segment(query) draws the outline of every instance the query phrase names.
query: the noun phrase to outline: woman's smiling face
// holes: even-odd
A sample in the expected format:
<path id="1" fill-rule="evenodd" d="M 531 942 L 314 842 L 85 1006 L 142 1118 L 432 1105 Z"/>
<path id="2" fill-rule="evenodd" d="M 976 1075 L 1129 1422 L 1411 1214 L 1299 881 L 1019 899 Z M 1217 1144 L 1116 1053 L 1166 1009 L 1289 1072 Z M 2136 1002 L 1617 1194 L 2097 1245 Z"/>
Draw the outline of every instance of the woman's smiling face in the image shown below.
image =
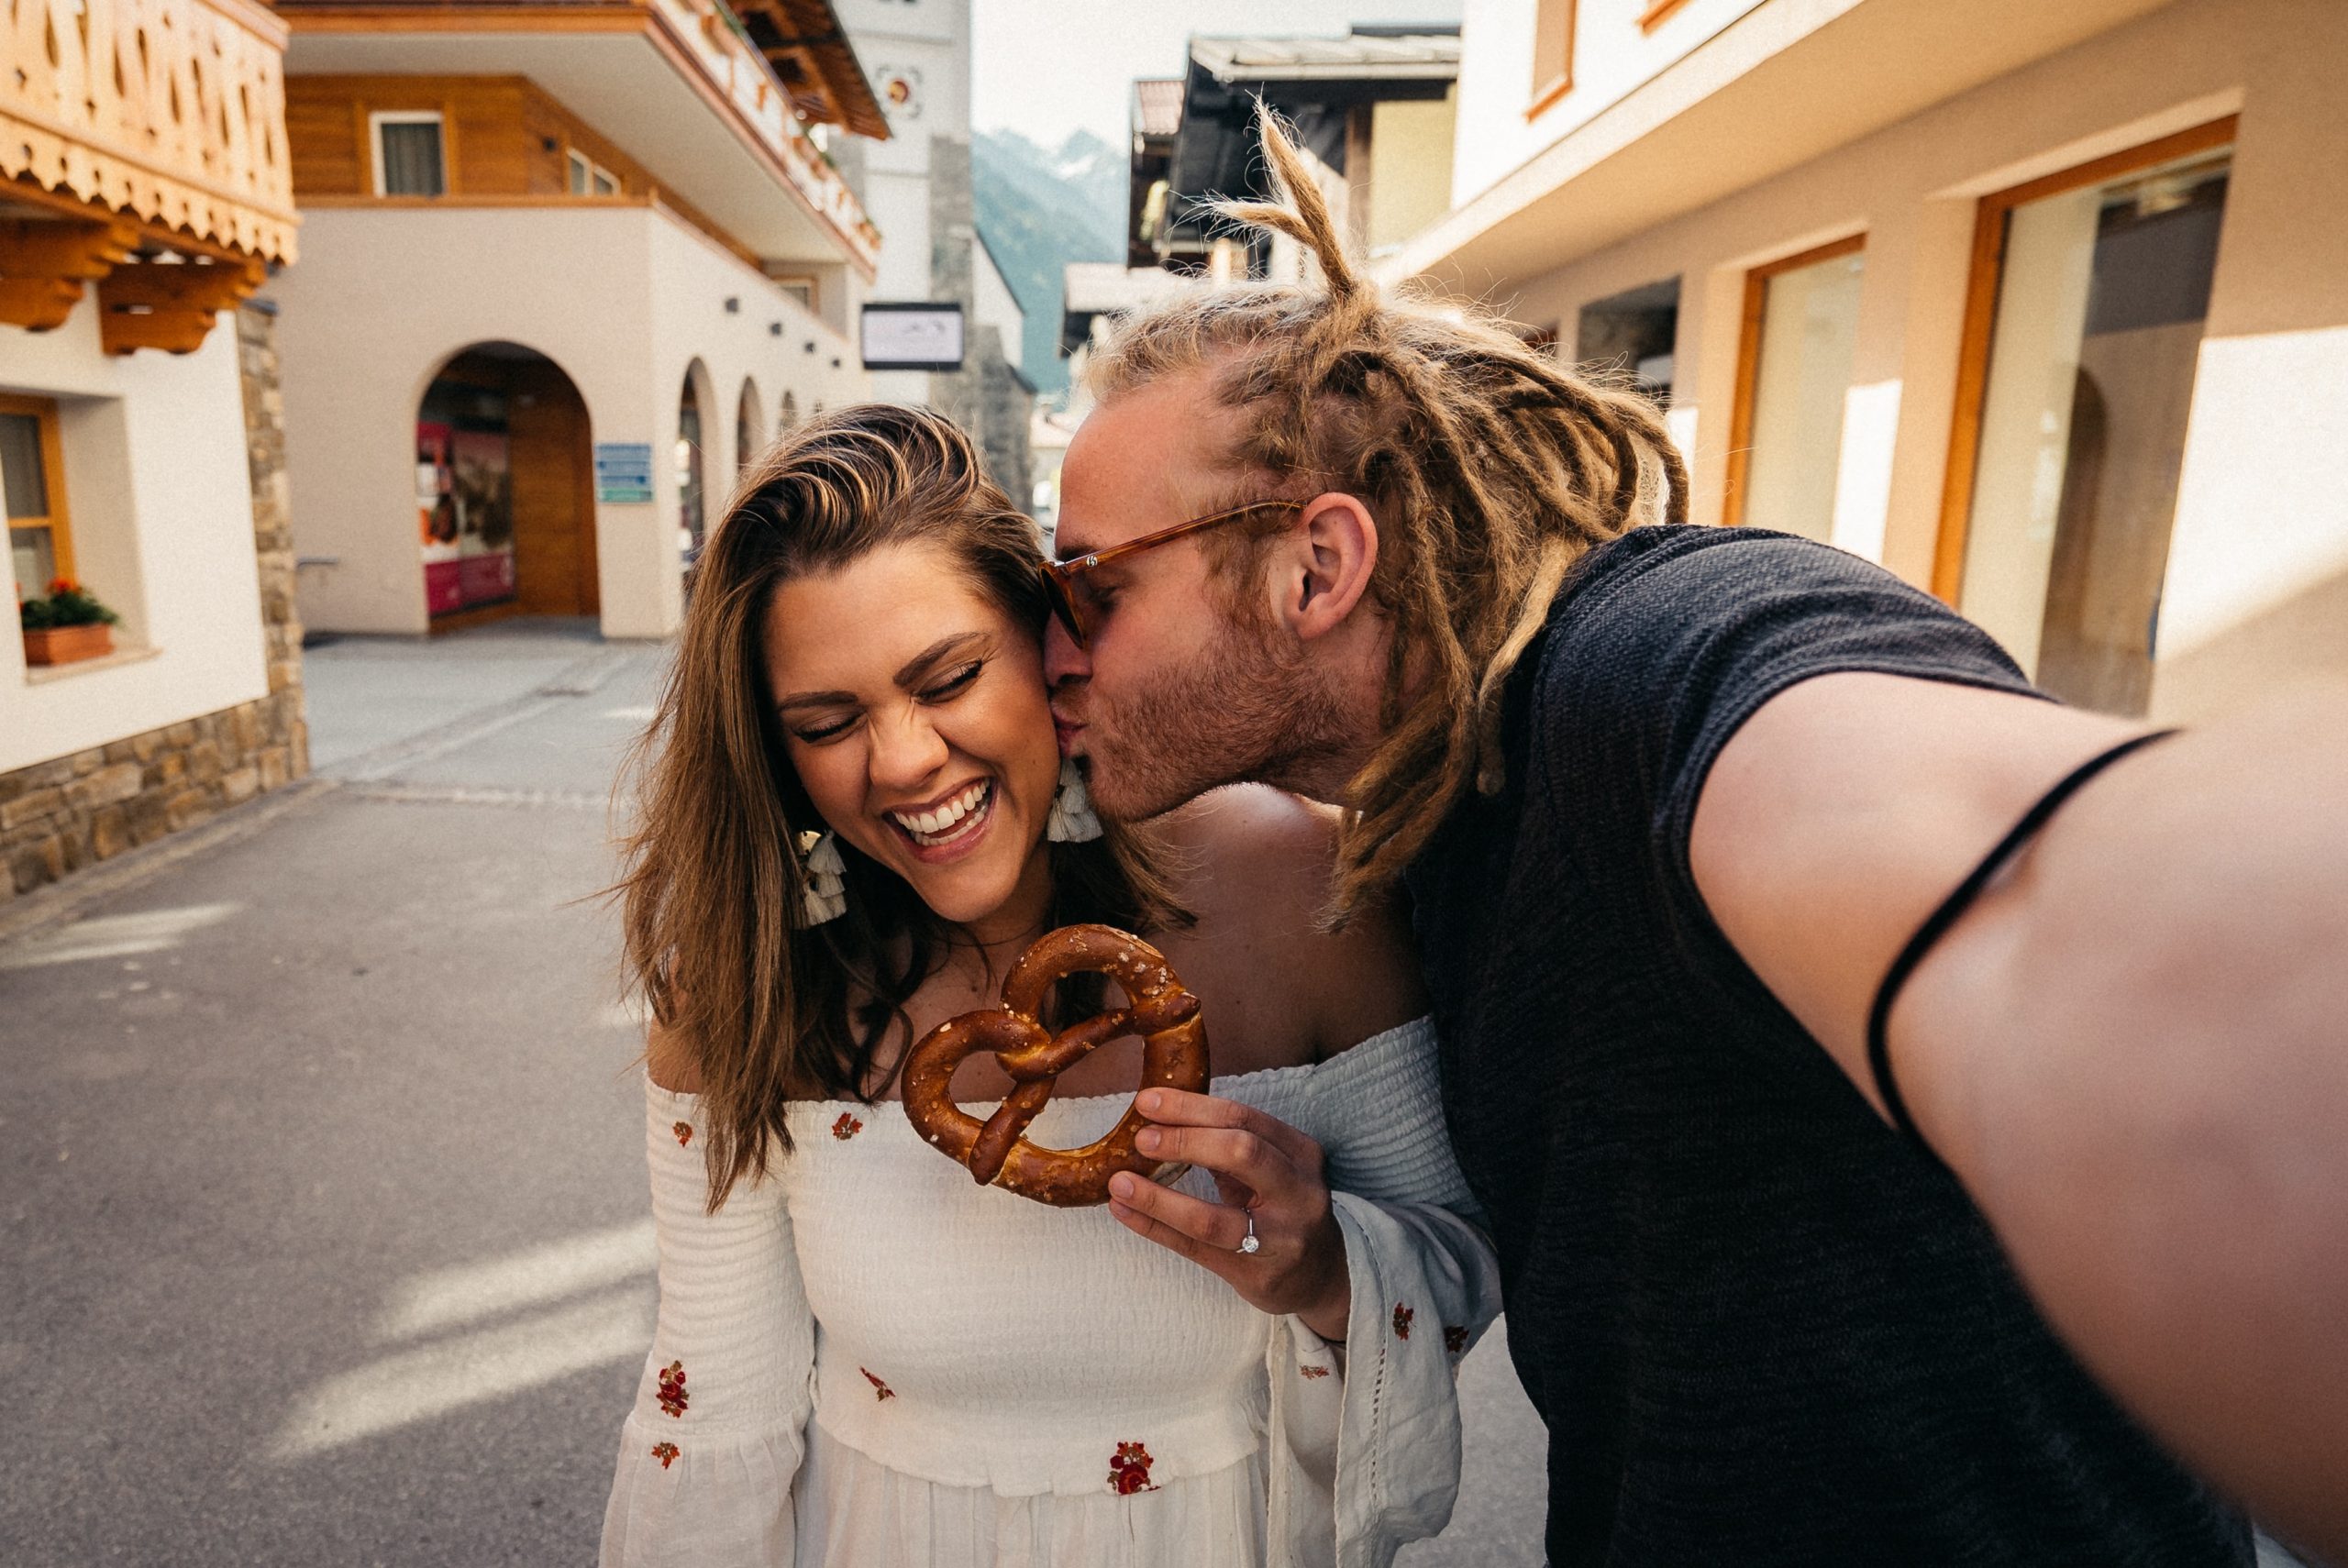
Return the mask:
<path id="1" fill-rule="evenodd" d="M 948 551 L 927 543 L 880 546 L 838 569 L 790 580 L 775 590 L 763 629 L 765 668 L 793 767 L 816 809 L 837 835 L 906 880 L 938 916 L 963 925 L 982 924 L 1043 876 L 1042 841 L 1060 767 L 1036 628 L 1020 624 L 983 593 Z"/>

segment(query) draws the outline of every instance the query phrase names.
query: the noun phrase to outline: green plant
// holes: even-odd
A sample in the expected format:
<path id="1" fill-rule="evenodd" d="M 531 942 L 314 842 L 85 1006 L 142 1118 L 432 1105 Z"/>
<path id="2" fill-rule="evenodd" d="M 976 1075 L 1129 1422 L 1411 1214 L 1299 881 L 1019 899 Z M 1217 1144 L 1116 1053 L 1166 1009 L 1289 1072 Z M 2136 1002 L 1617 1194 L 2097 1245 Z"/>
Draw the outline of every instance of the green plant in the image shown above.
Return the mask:
<path id="1" fill-rule="evenodd" d="M 94 624 L 116 624 L 120 616 L 83 587 L 61 576 L 50 583 L 48 595 L 20 602 L 20 621 L 23 631 L 38 631 Z"/>

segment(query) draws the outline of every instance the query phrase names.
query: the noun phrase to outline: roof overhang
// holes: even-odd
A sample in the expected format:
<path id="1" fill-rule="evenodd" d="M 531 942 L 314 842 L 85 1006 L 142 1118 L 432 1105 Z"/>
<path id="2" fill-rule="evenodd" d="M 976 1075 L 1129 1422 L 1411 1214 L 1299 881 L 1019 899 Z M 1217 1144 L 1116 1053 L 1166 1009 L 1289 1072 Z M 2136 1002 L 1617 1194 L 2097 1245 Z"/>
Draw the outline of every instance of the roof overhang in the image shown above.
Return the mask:
<path id="1" fill-rule="evenodd" d="M 892 132 L 867 74 L 829 0 L 730 0 L 730 9 L 739 19 L 748 39 L 760 52 L 807 117 L 876 139 L 887 139 Z"/>
<path id="2" fill-rule="evenodd" d="M 1256 155 L 1255 104 L 1259 97 L 1290 120 L 1300 145 L 1331 169 L 1344 171 L 1349 116 L 1358 104 L 1442 99 L 1457 79 L 1459 41 L 1456 36 L 1356 36 L 1346 39 L 1195 38 L 1167 177 L 1173 196 L 1168 241 L 1192 237 L 1208 218 L 1199 204 L 1212 196 L 1261 197 L 1268 194 L 1268 176 Z"/>
<path id="3" fill-rule="evenodd" d="M 1811 5 L 1762 4 L 1428 228 L 1373 270 L 1387 284 L 1417 278 L 1476 297 L 1560 266 L 1751 186 L 1985 83 L 2169 4 L 2170 0 L 1828 0 Z"/>
<path id="4" fill-rule="evenodd" d="M 697 8 L 707 26 L 686 26 L 687 0 L 568 0 L 538 5 L 346 4 L 288 0 L 280 7 L 294 29 L 284 58 L 287 75 L 523 75 L 626 149 L 661 183 L 762 258 L 821 264 L 846 261 L 869 280 L 874 275 L 880 237 L 844 181 L 800 130 L 792 104 L 756 53 L 706 6 Z"/>

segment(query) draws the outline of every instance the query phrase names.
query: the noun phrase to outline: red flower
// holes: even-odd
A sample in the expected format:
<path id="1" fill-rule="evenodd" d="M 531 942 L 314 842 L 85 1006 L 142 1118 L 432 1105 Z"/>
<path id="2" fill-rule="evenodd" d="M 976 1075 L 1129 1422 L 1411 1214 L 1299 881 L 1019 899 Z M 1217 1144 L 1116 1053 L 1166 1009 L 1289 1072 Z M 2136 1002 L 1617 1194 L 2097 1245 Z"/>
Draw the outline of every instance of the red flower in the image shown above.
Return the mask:
<path id="1" fill-rule="evenodd" d="M 680 1451 L 677 1445 L 671 1442 L 663 1441 L 655 1445 L 650 1452 L 653 1456 L 659 1459 L 664 1471 L 680 1456 Z"/>
<path id="2" fill-rule="evenodd" d="M 672 1132 L 681 1146 L 689 1146 L 693 1130 L 689 1122 L 680 1121 L 672 1124 Z"/>
<path id="3" fill-rule="evenodd" d="M 73 592 L 77 586 L 72 579 L 61 575 L 51 580 L 48 585 L 48 592 L 50 596 Z"/>
<path id="4" fill-rule="evenodd" d="M 681 1362 L 673 1362 L 659 1374 L 659 1401 L 665 1413 L 673 1418 L 681 1418 L 688 1406 L 688 1397 L 685 1386 L 686 1376 Z"/>
<path id="5" fill-rule="evenodd" d="M 1148 1478 L 1154 1461 L 1142 1442 L 1125 1442 L 1120 1441 L 1110 1462 L 1109 1485 L 1116 1495 L 1126 1496 L 1155 1489 Z"/>
<path id="6" fill-rule="evenodd" d="M 893 1390 L 883 1381 L 865 1368 L 859 1367 L 859 1371 L 876 1389 L 876 1401 L 882 1401 L 895 1397 Z"/>
<path id="7" fill-rule="evenodd" d="M 1393 1311 L 1392 1321 L 1393 1331 L 1399 1339 L 1408 1341 L 1411 1331 L 1411 1327 L 1414 1315 L 1413 1309 L 1398 1302 Z"/>
<path id="8" fill-rule="evenodd" d="M 1456 1325 L 1445 1325 L 1444 1329 L 1444 1338 L 1446 1350 L 1454 1355 L 1463 1353 L 1468 1348 L 1468 1331 L 1465 1326 Z"/>
<path id="9" fill-rule="evenodd" d="M 864 1126 L 863 1122 L 849 1113 L 844 1111 L 832 1126 L 831 1131 L 836 1139 L 845 1141 L 856 1135 Z"/>
<path id="10" fill-rule="evenodd" d="M 1324 1365 L 1313 1364 L 1301 1364 L 1299 1369 L 1301 1375 L 1308 1379 L 1324 1378 L 1331 1375 L 1331 1369 Z"/>

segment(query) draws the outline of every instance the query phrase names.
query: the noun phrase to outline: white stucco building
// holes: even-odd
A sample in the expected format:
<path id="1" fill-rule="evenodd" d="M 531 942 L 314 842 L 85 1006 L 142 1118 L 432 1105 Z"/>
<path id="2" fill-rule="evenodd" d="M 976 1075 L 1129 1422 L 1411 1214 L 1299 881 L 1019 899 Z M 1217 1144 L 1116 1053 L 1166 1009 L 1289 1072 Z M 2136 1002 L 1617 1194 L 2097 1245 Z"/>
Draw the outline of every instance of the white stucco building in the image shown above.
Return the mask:
<path id="1" fill-rule="evenodd" d="M 272 266 L 294 259 L 297 227 L 284 154 L 282 20 L 249 0 L 25 0 L 0 38 L 0 494 L 5 494 L 12 574 L 24 632 L 0 640 L 0 901 L 299 777 L 306 765 L 267 310 L 252 298 Z M 71 580 L 119 618 L 113 625 L 50 626 L 56 579 Z"/>
<path id="2" fill-rule="evenodd" d="M 305 621 L 323 630 L 415 633 L 514 613 L 594 616 L 607 636 L 659 637 L 680 624 L 683 563 L 717 514 L 741 465 L 793 418 L 870 394 L 850 334 L 884 250 L 880 233 L 806 127 L 885 135 L 856 57 L 823 0 L 768 0 L 722 9 L 706 0 L 659 0 L 589 9 L 496 4 L 285 4 L 290 139 L 296 196 L 310 215 L 304 265 L 280 282 L 286 407 Z"/>
<path id="3" fill-rule="evenodd" d="M 2191 718 L 2306 673 L 2348 674 L 2348 126 L 2337 105 L 2338 64 L 2348 58 L 2348 6 L 2315 0 L 1667 0 L 1621 8 L 1553 0 L 1468 0 L 1450 213 L 1379 264 L 1381 274 L 1490 301 L 1571 357 L 1611 366 L 1662 395 L 1692 469 L 1694 518 L 1786 527 L 1877 558 L 1977 618 L 2059 695 L 2110 711 Z"/>

